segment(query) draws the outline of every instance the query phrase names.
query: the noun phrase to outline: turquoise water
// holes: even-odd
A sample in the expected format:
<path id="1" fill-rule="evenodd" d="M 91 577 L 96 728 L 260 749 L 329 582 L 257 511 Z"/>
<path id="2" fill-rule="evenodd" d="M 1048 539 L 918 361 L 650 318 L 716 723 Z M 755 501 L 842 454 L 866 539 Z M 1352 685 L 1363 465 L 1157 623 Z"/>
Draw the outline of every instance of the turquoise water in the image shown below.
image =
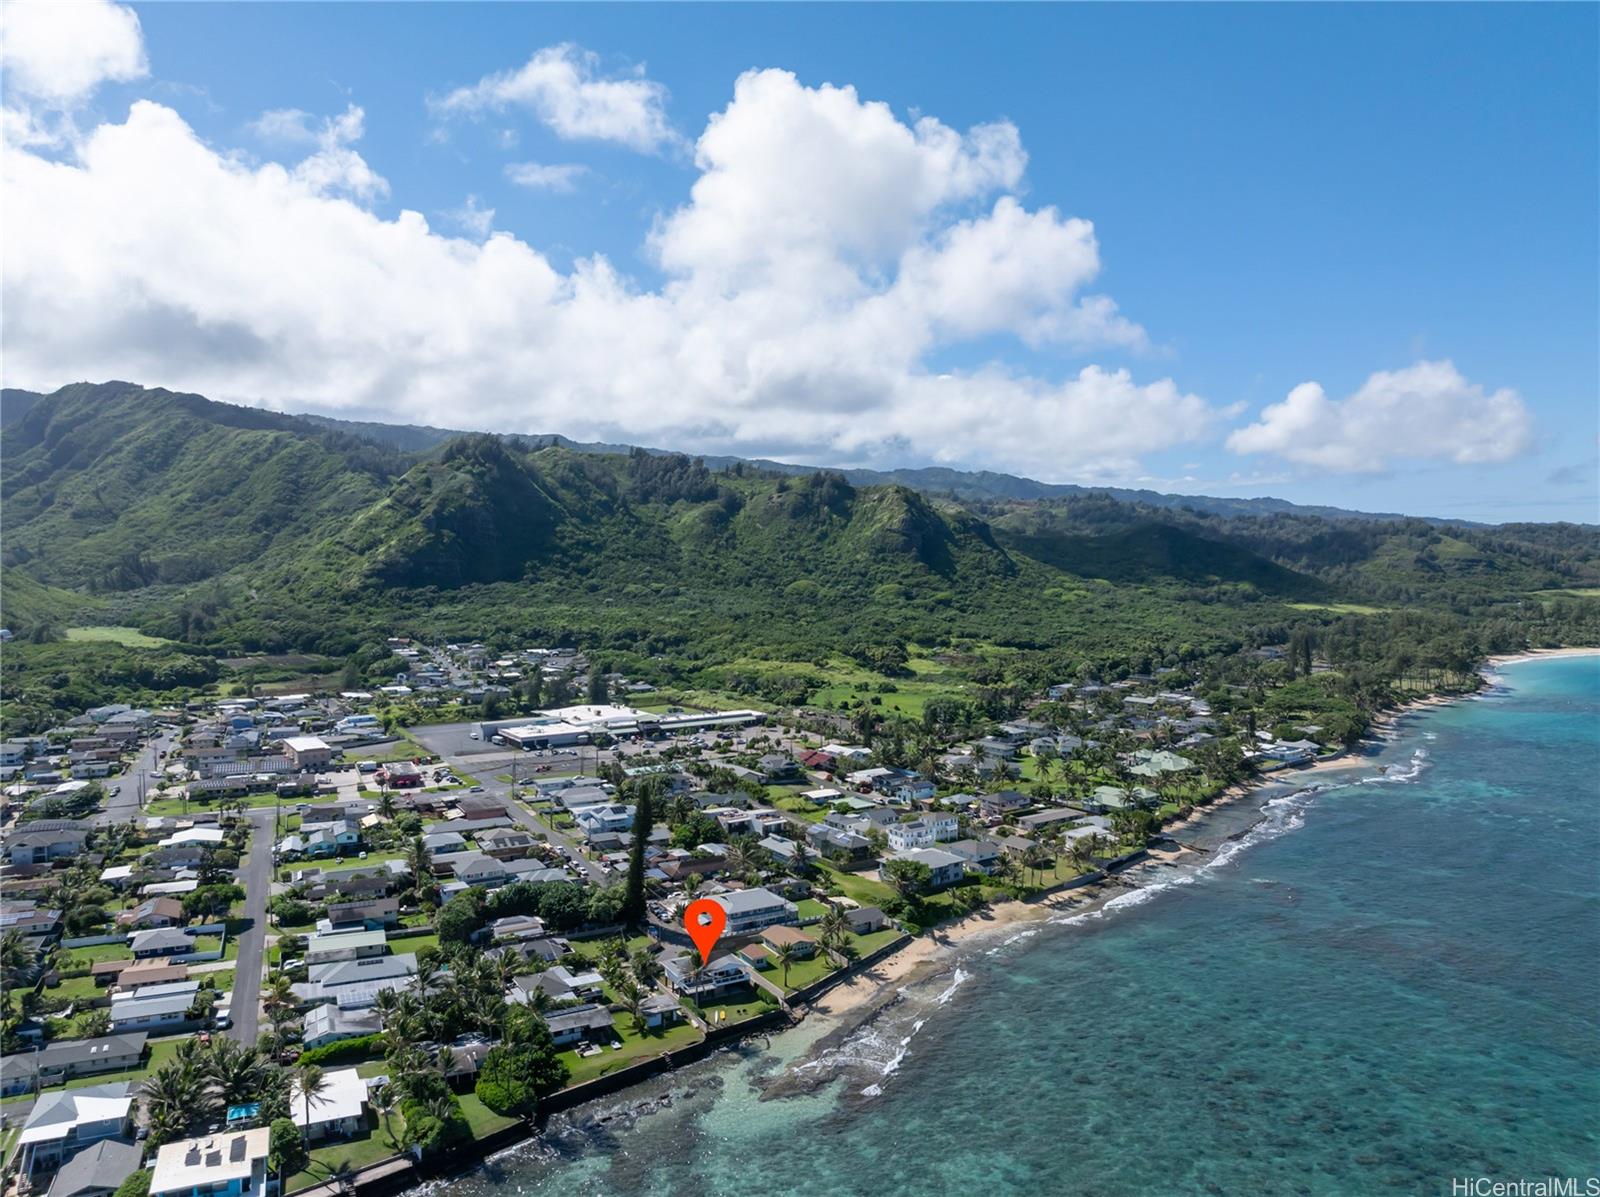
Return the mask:
<path id="1" fill-rule="evenodd" d="M 1276 789 L 1258 826 L 1237 840 L 1238 812 L 1196 835 L 1216 846 L 1200 870 L 1148 869 L 1147 885 L 1099 915 L 1062 918 L 999 942 L 978 943 L 872 1025 L 817 1053 L 812 1044 L 828 1027 L 816 1018 L 763 1052 L 726 1053 L 638 1093 L 553 1121 L 544 1141 L 505 1154 L 477 1177 L 447 1182 L 452 1193 L 511 1188 L 530 1194 L 1307 1194 L 1448 1193 L 1450 1177 L 1594 1176 L 1600 1167 L 1600 658 L 1553 659 L 1507 667 L 1488 697 L 1408 716 L 1382 750 L 1320 790 Z M 823 1078 L 811 1091 L 760 1100 L 763 1084 Z"/>

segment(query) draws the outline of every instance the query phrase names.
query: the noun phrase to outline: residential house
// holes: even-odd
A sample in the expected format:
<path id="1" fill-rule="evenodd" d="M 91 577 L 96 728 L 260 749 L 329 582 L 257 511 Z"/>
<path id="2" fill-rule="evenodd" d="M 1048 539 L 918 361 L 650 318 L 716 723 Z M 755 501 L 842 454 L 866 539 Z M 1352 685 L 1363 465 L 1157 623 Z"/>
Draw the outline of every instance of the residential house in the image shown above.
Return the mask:
<path id="1" fill-rule="evenodd" d="M 489 925 L 488 930 L 491 939 L 498 942 L 519 941 L 540 938 L 546 934 L 544 921 L 536 916 L 526 915 L 505 916 L 495 920 Z"/>
<path id="2" fill-rule="evenodd" d="M 603 980 L 598 972 L 586 967 L 575 973 L 562 965 L 555 965 L 533 976 L 520 976 L 513 979 L 514 997 L 521 1001 L 535 989 L 543 990 L 555 1001 L 581 1000 L 586 1001 L 599 999 L 602 995 Z"/>
<path id="3" fill-rule="evenodd" d="M 189 969 L 187 963 L 175 962 L 169 957 L 151 957 L 133 962 L 120 961 L 126 966 L 112 975 L 116 992 L 131 993 L 153 986 L 185 981 L 189 980 Z"/>
<path id="4" fill-rule="evenodd" d="M 1001 853 L 1000 846 L 990 839 L 965 839 L 948 843 L 944 846 L 952 854 L 961 858 L 965 863 L 968 871 L 983 874 L 991 874 L 997 866 Z"/>
<path id="5" fill-rule="evenodd" d="M 49 1086 L 82 1077 L 136 1068 L 142 1064 L 148 1035 L 138 1032 L 91 1039 L 56 1041 L 31 1056 L 41 1085 Z"/>
<path id="6" fill-rule="evenodd" d="M 885 929 L 888 925 L 887 917 L 881 909 L 873 906 L 863 906 L 845 910 L 845 917 L 851 931 L 857 934 L 865 935 Z"/>
<path id="7" fill-rule="evenodd" d="M 324 858 L 335 857 L 359 851 L 363 842 L 358 826 L 346 820 L 320 826 L 304 836 L 304 856 L 311 858 Z"/>
<path id="8" fill-rule="evenodd" d="M 450 865 L 455 878 L 464 885 L 493 887 L 503 884 L 510 878 L 504 863 L 480 852 L 465 852 L 451 856 Z"/>
<path id="9" fill-rule="evenodd" d="M 112 993 L 109 1016 L 112 1032 L 177 1030 L 194 1022 L 190 1012 L 200 993 L 200 983 L 194 979 L 147 986 L 132 992 L 117 991 Z"/>
<path id="10" fill-rule="evenodd" d="M 710 899 L 722 906 L 727 916 L 726 935 L 744 935 L 775 925 L 799 925 L 798 906 L 763 887 L 732 891 L 714 896 Z"/>
<path id="11" fill-rule="evenodd" d="M 931 874 L 931 887 L 937 890 L 959 882 L 965 876 L 966 864 L 963 858 L 948 851 L 932 848 L 920 848 L 894 854 L 890 859 L 904 859 L 929 866 Z"/>
<path id="12" fill-rule="evenodd" d="M 91 823 L 60 819 L 43 819 L 23 823 L 10 832 L 5 841 L 6 858 L 14 865 L 36 864 L 82 855 L 91 827 Z"/>
<path id="13" fill-rule="evenodd" d="M 674 1024 L 683 1020 L 684 1012 L 676 1000 L 665 994 L 654 993 L 644 999 L 641 1011 L 647 1028 L 657 1028 Z"/>
<path id="14" fill-rule="evenodd" d="M 530 833 L 519 828 L 506 827 L 485 830 L 476 835 L 477 846 L 484 854 L 503 860 L 524 857 L 539 841 Z"/>
<path id="15" fill-rule="evenodd" d="M 552 1040 L 557 1047 L 565 1047 L 584 1040 L 611 1039 L 615 1034 L 613 1020 L 608 1008 L 601 1004 L 588 1003 L 550 1013 L 546 1017 Z"/>
<path id="16" fill-rule="evenodd" d="M 817 941 L 813 936 L 794 927 L 784 926 L 771 926 L 760 932 L 758 936 L 759 941 L 775 954 L 786 945 L 791 948 L 796 958 L 809 959 L 815 955 Z"/>
<path id="17" fill-rule="evenodd" d="M 625 832 L 632 828 L 634 809 L 620 804 L 604 803 L 581 808 L 573 816 L 579 830 L 587 837 L 591 839 L 601 835 Z"/>
<path id="18" fill-rule="evenodd" d="M 194 939 L 183 931 L 172 927 L 163 927 L 150 930 L 136 931 L 129 936 L 129 946 L 135 960 L 167 956 L 185 956 L 194 950 Z"/>
<path id="19" fill-rule="evenodd" d="M 959 834 L 959 821 L 955 814 L 947 812 L 929 812 L 910 819 L 901 820 L 885 828 L 890 850 L 900 852 L 918 848 L 931 847 L 934 843 L 955 840 Z"/>
<path id="20" fill-rule="evenodd" d="M 260 1127 L 251 1130 L 229 1133 L 216 1133 L 164 1145 L 158 1152 L 149 1187 L 150 1197 L 276 1197 L 279 1182 L 268 1165 L 270 1128 Z"/>
<path id="21" fill-rule="evenodd" d="M 436 860 L 439 857 L 468 851 L 468 844 L 463 836 L 453 831 L 433 832 L 423 837 L 423 844 L 430 856 Z"/>
<path id="22" fill-rule="evenodd" d="M 60 1168 L 48 1189 L 46 1197 L 110 1197 L 122 1183 L 139 1168 L 142 1157 L 142 1146 L 122 1139 L 105 1138 L 76 1153 Z"/>
<path id="23" fill-rule="evenodd" d="M 309 1103 L 300 1091 L 298 1075 L 290 1075 L 289 1116 L 310 1141 L 348 1137 L 365 1128 L 368 1085 L 353 1067 L 327 1071 L 322 1075 L 326 1087 L 311 1095 Z"/>
<path id="24" fill-rule="evenodd" d="M 365 959 L 383 956 L 387 949 L 385 932 L 381 930 L 351 930 L 315 933 L 307 938 L 305 958 L 308 964 L 314 964 L 345 960 Z"/>
<path id="25" fill-rule="evenodd" d="M 143 929 L 180 927 L 187 921 L 182 902 L 169 896 L 148 899 L 131 909 L 119 912 L 115 917 L 115 923 L 120 928 Z"/>
<path id="26" fill-rule="evenodd" d="M 368 930 L 395 927 L 399 921 L 399 899 L 395 897 L 383 897 L 329 902 L 326 907 L 327 919 L 331 929 L 338 930 L 358 927 Z"/>
<path id="27" fill-rule="evenodd" d="M 699 1003 L 747 991 L 751 981 L 746 966 L 733 955 L 724 955 L 714 958 L 703 967 L 697 952 L 664 958 L 662 962 L 666 981 L 673 990 Z"/>
<path id="28" fill-rule="evenodd" d="M 134 1099 L 129 1082 L 108 1084 L 64 1090 L 42 1094 L 32 1106 L 14 1146 L 23 1177 L 30 1176 L 37 1171 L 54 1168 L 75 1153 L 102 1139 L 131 1137 Z"/>
<path id="29" fill-rule="evenodd" d="M 758 846 L 770 854 L 775 861 L 782 865 L 792 865 L 799 859 L 801 848 L 800 844 L 793 840 L 782 836 L 772 835 L 758 841 Z"/>
<path id="30" fill-rule="evenodd" d="M 807 839 L 823 858 L 842 863 L 864 862 L 872 857 L 871 842 L 863 835 L 822 824 L 811 824 L 806 831 Z"/>
<path id="31" fill-rule="evenodd" d="M 376 1012 L 343 1009 L 333 1002 L 315 1005 L 305 1015 L 301 1042 L 307 1050 L 343 1040 L 379 1034 L 383 1031 L 382 1020 Z"/>
<path id="32" fill-rule="evenodd" d="M 979 799 L 979 811 L 984 818 L 1003 818 L 1027 809 L 1033 805 L 1033 801 L 1025 795 L 1015 790 L 1003 790 L 992 793 L 981 795 Z"/>

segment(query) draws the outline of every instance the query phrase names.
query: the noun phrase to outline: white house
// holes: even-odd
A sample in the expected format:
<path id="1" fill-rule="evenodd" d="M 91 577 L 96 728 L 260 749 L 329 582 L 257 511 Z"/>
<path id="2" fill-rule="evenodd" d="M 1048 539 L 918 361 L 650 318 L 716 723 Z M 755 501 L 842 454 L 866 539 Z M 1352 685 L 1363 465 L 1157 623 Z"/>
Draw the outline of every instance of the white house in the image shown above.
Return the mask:
<path id="1" fill-rule="evenodd" d="M 350 1136 L 364 1127 L 367 1096 L 367 1083 L 354 1068 L 324 1072 L 325 1087 L 321 1092 L 313 1093 L 308 1103 L 303 1096 L 297 1077 L 291 1078 L 289 1100 L 290 1116 L 296 1125 L 304 1130 L 308 1139 Z"/>
<path id="2" fill-rule="evenodd" d="M 952 841 L 959 837 L 959 821 L 955 814 L 947 812 L 930 812 L 907 820 L 888 825 L 885 830 L 890 850 L 898 852 L 931 847 L 934 843 Z"/>

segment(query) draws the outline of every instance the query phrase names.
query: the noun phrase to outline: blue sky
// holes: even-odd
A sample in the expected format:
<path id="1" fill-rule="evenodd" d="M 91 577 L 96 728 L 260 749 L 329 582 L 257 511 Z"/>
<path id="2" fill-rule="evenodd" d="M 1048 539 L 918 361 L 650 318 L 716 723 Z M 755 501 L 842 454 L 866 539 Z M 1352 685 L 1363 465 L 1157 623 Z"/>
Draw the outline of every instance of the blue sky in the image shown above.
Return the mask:
<path id="1" fill-rule="evenodd" d="M 135 5 L 142 64 L 109 39 L 89 87 L 19 84 L 5 101 L 33 133 L 9 139 L 7 187 L 39 242 L 63 247 L 6 272 L 8 311 L 33 298 L 39 323 L 7 331 L 8 384 L 45 386 L 105 372 L 246 402 L 371 418 L 567 434 L 826 463 L 971 465 L 1045 477 L 1485 519 L 1596 519 L 1600 10 L 1593 6 L 1136 6 Z M 620 82 L 653 126 L 592 120 L 596 91 L 530 101 L 484 83 L 555 47 L 581 88 Z M 46 333 L 39 279 L 83 276 Z M 564 169 L 566 188 L 519 186 L 506 170 L 526 162 Z M 961 144 L 952 163 L 931 134 L 890 171 L 923 116 Z M 726 112 L 724 143 L 696 146 L 713 114 Z M 1009 129 L 992 161 L 973 128 Z M 1112 301 L 1121 320 L 1088 320 L 1080 304 Z M 983 256 L 958 253 L 964 229 L 983 242 Z M 42 34 L 37 79 L 58 62 Z M 173 210 L 195 195 L 211 197 L 178 223 Z M 427 236 L 403 228 L 403 210 L 422 214 Z M 282 294 L 285 274 L 304 279 L 305 295 Z"/>

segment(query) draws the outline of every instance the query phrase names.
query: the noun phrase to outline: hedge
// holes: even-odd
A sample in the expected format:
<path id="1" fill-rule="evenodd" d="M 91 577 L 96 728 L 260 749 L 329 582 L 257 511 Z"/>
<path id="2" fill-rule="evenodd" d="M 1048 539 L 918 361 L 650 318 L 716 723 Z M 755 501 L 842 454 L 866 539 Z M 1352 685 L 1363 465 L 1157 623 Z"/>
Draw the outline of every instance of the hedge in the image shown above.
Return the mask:
<path id="1" fill-rule="evenodd" d="M 299 1065 L 354 1062 L 363 1060 L 380 1052 L 384 1044 L 385 1034 L 380 1033 L 338 1041 L 304 1050 L 296 1060 Z"/>

